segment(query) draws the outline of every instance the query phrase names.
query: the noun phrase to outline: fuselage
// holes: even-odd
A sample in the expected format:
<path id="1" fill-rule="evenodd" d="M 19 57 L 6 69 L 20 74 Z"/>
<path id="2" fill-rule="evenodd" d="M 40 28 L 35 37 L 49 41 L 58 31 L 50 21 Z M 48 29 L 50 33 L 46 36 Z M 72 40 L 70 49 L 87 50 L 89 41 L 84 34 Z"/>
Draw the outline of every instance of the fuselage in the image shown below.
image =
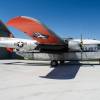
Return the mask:
<path id="1" fill-rule="evenodd" d="M 64 46 L 68 48 L 69 49 L 65 52 L 61 51 L 62 52 L 57 52 L 57 49 L 56 52 L 52 52 L 52 51 L 48 53 L 49 52 L 43 52 L 39 51 L 37 52 L 33 52 L 35 51 L 37 46 L 38 46 L 38 42 L 34 40 L 25 39 L 15 38 L 10 38 L 0 37 L 0 47 L 4 47 L 13 48 L 20 50 L 17 52 L 16 50 L 17 54 L 18 54 L 22 56 L 28 55 L 27 56 L 27 57 L 31 55 L 32 56 L 28 58 L 40 60 L 81 60 L 81 59 L 85 60 L 100 59 L 100 42 L 99 40 L 85 39 L 82 40 L 83 44 L 82 42 L 82 47 L 83 49 L 80 48 L 80 46 L 81 40 L 79 39 L 74 39 L 68 40 L 66 45 L 68 46 Z M 52 49 L 52 46 L 51 47 Z M 59 49 L 59 46 L 58 47 Z"/>
<path id="2" fill-rule="evenodd" d="M 19 52 L 19 51 L 16 53 L 26 58 L 38 60 L 95 60 L 100 59 L 100 41 L 98 40 L 89 39 L 85 39 L 81 40 L 83 41 L 83 49 L 82 51 L 79 45 L 81 41 L 80 39 L 72 39 L 67 41 L 68 45 L 67 44 L 68 48 L 68 51 L 64 52 L 63 51 L 59 52 L 55 51 L 57 52 L 51 52 L 53 51 L 49 52 L 38 52 L 40 51 L 34 52 L 28 52 L 30 51 L 24 52 Z"/>

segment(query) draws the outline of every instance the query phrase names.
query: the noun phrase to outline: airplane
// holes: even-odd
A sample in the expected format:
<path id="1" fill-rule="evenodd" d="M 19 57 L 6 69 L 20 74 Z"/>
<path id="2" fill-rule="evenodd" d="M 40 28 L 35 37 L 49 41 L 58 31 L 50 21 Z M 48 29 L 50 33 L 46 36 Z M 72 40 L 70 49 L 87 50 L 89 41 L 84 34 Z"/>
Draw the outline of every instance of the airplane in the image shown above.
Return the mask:
<path id="1" fill-rule="evenodd" d="M 23 32 L 27 35 L 31 37 L 32 39 L 33 40 L 23 39 L 8 37 L 0 37 L 0 47 L 5 47 L 14 48 L 18 50 L 20 53 L 20 49 L 22 52 L 34 54 L 34 59 L 39 60 L 50 60 L 51 62 L 51 66 L 57 66 L 59 63 L 62 64 L 66 61 L 81 60 L 99 60 L 100 58 L 100 40 L 90 39 L 83 39 L 82 34 L 80 39 L 67 38 L 63 39 L 58 36 L 51 30 L 45 25 L 39 21 L 33 18 L 28 17 L 24 16 L 18 16 L 14 18 L 13 18 L 6 23 L 8 24 L 6 25 L 11 26 L 17 29 L 18 29 Z"/>

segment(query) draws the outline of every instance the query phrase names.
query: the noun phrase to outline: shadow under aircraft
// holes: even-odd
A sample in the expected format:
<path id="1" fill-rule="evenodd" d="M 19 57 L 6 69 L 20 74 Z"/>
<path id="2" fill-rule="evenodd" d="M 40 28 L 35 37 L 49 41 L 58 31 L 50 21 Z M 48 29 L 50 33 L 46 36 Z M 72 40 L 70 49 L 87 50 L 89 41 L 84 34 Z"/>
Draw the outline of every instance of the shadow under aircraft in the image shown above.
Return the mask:
<path id="1" fill-rule="evenodd" d="M 62 65 L 60 65 L 56 67 L 50 72 L 45 76 L 39 76 L 43 78 L 54 79 L 74 79 L 78 72 L 81 65 L 82 64 L 77 61 L 73 61 L 75 62 L 68 62 Z"/>
<path id="2" fill-rule="evenodd" d="M 93 67 L 95 65 L 100 65 L 98 64 L 93 64 L 87 63 L 83 64 L 78 61 L 70 61 L 63 64 L 64 65 L 59 65 L 53 68 L 48 74 L 44 76 L 40 76 L 41 78 L 54 79 L 63 80 L 74 79 L 76 76 L 81 66 L 82 67 L 84 65 L 89 65 L 91 67 L 92 66 Z M 42 63 L 37 62 L 26 62 L 20 61 L 14 61 L 16 62 L 2 63 L 5 64 L 9 65 L 7 64 L 14 65 L 21 65 L 28 66 L 26 65 L 31 66 L 47 66 L 50 64 L 48 63 L 40 62 Z M 85 66 L 83 67 L 88 67 L 86 66 Z"/>

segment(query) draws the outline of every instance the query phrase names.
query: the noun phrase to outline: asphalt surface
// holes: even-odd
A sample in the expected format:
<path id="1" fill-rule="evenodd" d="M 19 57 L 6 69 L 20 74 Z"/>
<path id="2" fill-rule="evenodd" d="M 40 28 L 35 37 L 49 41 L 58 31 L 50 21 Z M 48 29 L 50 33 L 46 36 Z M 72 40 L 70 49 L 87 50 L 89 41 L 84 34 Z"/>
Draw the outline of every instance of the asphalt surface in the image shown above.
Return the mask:
<path id="1" fill-rule="evenodd" d="M 91 65 L 89 61 L 86 65 L 85 63 L 84 65 L 77 62 L 77 64 L 67 63 L 63 65 L 59 65 L 58 67 L 54 68 L 50 68 L 49 62 L 45 61 L 41 61 L 23 60 L 0 60 L 0 100 L 100 100 L 100 65 L 96 63 L 92 62 L 92 64 Z"/>

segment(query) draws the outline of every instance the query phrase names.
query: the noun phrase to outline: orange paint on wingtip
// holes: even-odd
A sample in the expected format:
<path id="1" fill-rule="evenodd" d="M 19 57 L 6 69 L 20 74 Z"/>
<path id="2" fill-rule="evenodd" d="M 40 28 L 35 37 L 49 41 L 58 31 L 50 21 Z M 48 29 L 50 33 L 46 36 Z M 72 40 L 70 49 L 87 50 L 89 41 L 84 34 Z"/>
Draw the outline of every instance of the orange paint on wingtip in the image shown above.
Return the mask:
<path id="1" fill-rule="evenodd" d="M 14 27 L 20 30 L 33 38 L 33 39 L 38 41 L 39 43 L 44 44 L 62 44 L 62 42 L 60 38 L 56 35 L 55 34 L 54 32 L 53 32 L 44 25 L 35 19 L 27 17 L 21 16 L 17 16 L 19 17 L 16 17 L 12 19 L 9 21 L 8 21 L 7 25 Z"/>

